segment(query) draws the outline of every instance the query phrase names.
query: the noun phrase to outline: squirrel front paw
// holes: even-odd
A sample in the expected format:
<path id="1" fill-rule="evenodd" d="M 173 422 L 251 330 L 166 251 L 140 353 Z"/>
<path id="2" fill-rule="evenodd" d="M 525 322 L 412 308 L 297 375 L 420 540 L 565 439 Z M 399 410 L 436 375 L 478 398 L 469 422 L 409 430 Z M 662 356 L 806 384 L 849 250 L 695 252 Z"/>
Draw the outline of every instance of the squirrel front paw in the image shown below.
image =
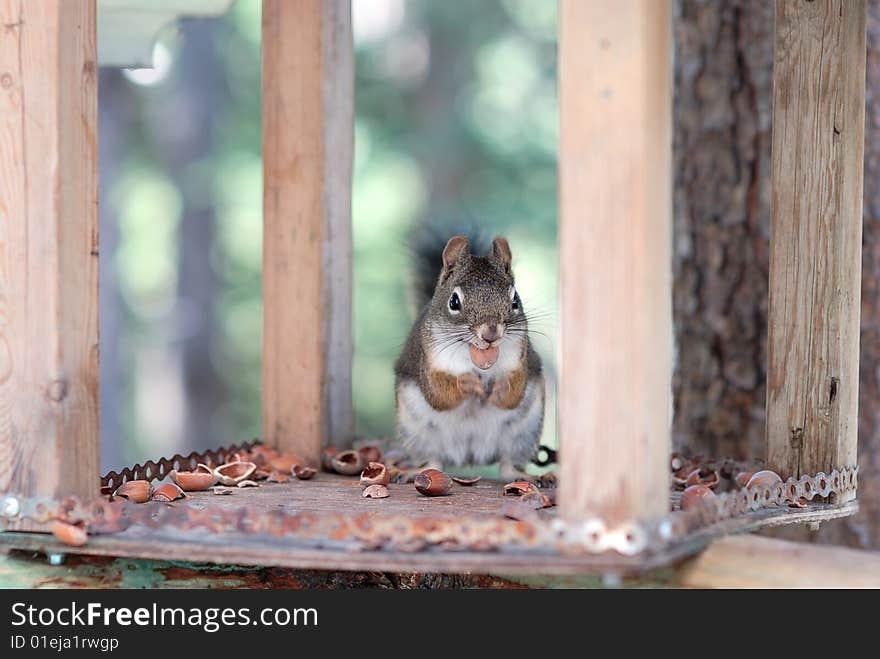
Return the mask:
<path id="1" fill-rule="evenodd" d="M 522 371 L 517 371 L 507 376 L 502 377 L 495 381 L 489 400 L 492 405 L 505 409 L 513 409 L 517 407 L 523 399 L 525 392 L 526 382 Z"/>
<path id="2" fill-rule="evenodd" d="M 462 395 L 467 396 L 483 397 L 484 393 L 480 379 L 473 374 L 468 373 L 457 376 L 457 386 Z"/>
<path id="3" fill-rule="evenodd" d="M 493 405 L 500 407 L 509 407 L 508 402 L 510 398 L 511 390 L 511 384 L 509 379 L 505 377 L 496 381 L 493 386 L 491 394 L 488 401 Z"/>

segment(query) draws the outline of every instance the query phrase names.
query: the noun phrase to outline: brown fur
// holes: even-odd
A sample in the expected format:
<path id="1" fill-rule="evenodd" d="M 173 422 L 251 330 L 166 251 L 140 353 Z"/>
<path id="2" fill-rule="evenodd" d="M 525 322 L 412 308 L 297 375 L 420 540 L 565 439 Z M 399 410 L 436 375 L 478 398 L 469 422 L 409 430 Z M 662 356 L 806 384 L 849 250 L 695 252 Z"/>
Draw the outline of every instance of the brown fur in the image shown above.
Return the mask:
<path id="1" fill-rule="evenodd" d="M 489 401 L 496 406 L 505 409 L 514 409 L 520 404 L 526 391 L 527 379 L 524 367 L 510 372 L 507 376 L 495 382 Z"/>
<path id="2" fill-rule="evenodd" d="M 458 377 L 439 370 L 424 369 L 421 373 L 420 382 L 420 388 L 426 400 L 435 410 L 442 411 L 455 408 L 467 397 L 473 395 L 482 396 L 482 389 L 479 381 L 476 377 L 466 375 Z"/>

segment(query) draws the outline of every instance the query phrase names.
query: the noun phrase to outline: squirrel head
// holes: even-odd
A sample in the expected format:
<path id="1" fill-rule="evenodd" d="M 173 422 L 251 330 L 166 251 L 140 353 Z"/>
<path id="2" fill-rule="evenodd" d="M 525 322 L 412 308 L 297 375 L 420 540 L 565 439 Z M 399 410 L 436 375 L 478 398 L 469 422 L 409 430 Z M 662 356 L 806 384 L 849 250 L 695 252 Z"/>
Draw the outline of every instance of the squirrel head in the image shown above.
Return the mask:
<path id="1" fill-rule="evenodd" d="M 463 340 L 469 341 L 482 348 L 497 344 L 511 328 L 525 328 L 525 321 L 521 301 L 516 291 L 511 266 L 512 255 L 508 241 L 503 237 L 495 237 L 487 254 L 481 256 L 472 254 L 468 238 L 460 235 L 451 238 L 444 249 L 442 269 L 430 305 L 429 315 L 435 327 L 443 329 Z"/>

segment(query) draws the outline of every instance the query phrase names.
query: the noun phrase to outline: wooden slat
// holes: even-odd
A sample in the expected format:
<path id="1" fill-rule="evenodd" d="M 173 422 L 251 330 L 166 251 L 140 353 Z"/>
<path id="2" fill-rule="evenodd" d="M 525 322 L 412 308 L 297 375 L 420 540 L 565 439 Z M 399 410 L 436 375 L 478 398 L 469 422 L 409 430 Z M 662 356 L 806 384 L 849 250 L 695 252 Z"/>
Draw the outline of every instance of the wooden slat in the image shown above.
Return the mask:
<path id="1" fill-rule="evenodd" d="M 711 544 L 705 552 L 686 562 L 675 572 L 664 570 L 626 579 L 620 585 L 641 587 L 748 588 L 880 588 L 880 554 L 846 548 L 789 542 L 754 536 L 739 536 L 721 539 Z M 290 568 L 256 568 L 249 565 L 250 556 L 239 552 L 243 567 L 225 564 L 218 568 L 179 560 L 168 560 L 159 541 L 148 539 L 144 542 L 146 553 L 159 555 L 156 561 L 109 556 L 101 538 L 92 556 L 69 556 L 62 567 L 49 566 L 44 558 L 32 558 L 32 553 L 0 554 L 0 588 L 279 588 L 326 587 L 332 583 L 346 584 L 346 577 Z M 377 571 L 382 568 L 392 571 L 424 569 L 425 558 L 410 554 L 382 554 L 374 565 L 368 562 L 374 554 L 360 558 L 336 551 L 327 551 L 327 562 L 302 556 L 303 565 L 317 560 L 319 566 Z M 518 570 L 521 579 L 510 577 L 534 587 L 598 587 L 602 582 L 547 574 L 566 575 L 571 574 L 558 569 L 543 574 L 538 565 L 530 571 Z M 67 551 L 51 537 L 15 534 L 36 551 Z M 498 554 L 484 554 L 482 562 L 467 561 L 479 572 L 499 573 L 510 562 L 494 563 Z M 464 584 L 451 584 L 460 587 L 510 586 L 510 582 L 482 579 L 471 573 Z M 223 560 L 217 555 L 211 562 Z M 76 548 L 77 553 L 88 548 Z"/>
<path id="2" fill-rule="evenodd" d="M 612 522 L 662 515 L 667 506 L 672 341 L 671 326 L 671 46 L 670 3 L 665 0 L 627 0 L 615 3 L 562 0 L 560 7 L 560 180 L 561 374 L 559 407 L 561 435 L 561 510 L 568 519 L 597 514 Z"/>
<path id="3" fill-rule="evenodd" d="M 772 213 L 770 257 L 767 425 L 767 462 L 785 478 L 856 464 L 857 457 L 858 385 L 866 44 L 866 0 L 776 1 L 772 152 Z"/>
<path id="4" fill-rule="evenodd" d="M 703 553 L 683 564 L 679 571 L 680 586 L 710 588 L 880 588 L 880 553 L 855 550 L 841 547 L 792 542 L 750 535 L 725 538 L 715 541 Z"/>
<path id="5" fill-rule="evenodd" d="M 0 459 L 0 490 L 32 495 L 95 495 L 99 473 L 98 331 L 97 104 L 95 0 L 0 0 Z"/>
<path id="6" fill-rule="evenodd" d="M 263 1 L 263 107 L 264 231 L 263 288 L 264 312 L 263 427 L 265 440 L 316 464 L 323 442 L 342 444 L 350 440 L 353 430 L 351 383 L 351 239 L 350 206 L 353 147 L 353 52 L 349 0 Z"/>

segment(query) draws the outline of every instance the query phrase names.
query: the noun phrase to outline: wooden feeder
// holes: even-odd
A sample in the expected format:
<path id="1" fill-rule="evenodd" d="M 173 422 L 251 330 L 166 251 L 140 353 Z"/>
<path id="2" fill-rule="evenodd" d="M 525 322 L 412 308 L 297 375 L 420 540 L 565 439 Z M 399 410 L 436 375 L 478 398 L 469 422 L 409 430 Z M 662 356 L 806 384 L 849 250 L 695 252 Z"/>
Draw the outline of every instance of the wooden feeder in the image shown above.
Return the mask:
<path id="1" fill-rule="evenodd" d="M 388 499 L 364 500 L 355 480 L 329 475 L 222 496 L 196 492 L 172 505 L 113 503 L 99 497 L 97 125 L 96 0 L 41 0 L 0 5 L 0 237 L 0 526 L 0 544 L 10 547 L 110 555 L 332 569 L 570 573 L 635 573 L 697 552 L 718 536 L 780 523 L 813 522 L 855 512 L 866 21 L 865 2 L 777 0 L 773 104 L 772 203 L 766 461 L 784 481 L 725 493 L 687 512 L 670 511 L 670 407 L 673 343 L 671 304 L 672 171 L 672 41 L 670 0 L 635 0 L 607 3 L 561 0 L 559 17 L 561 366 L 559 408 L 562 451 L 558 505 L 515 520 L 501 516 L 501 484 L 483 482 L 436 499 L 420 496 L 411 485 L 391 485 Z M 324 444 L 345 445 L 352 439 L 351 223 L 354 64 L 349 0 L 263 0 L 264 305 L 263 441 L 317 466 Z M 150 463 L 105 478 L 105 486 L 136 477 L 155 480 L 206 459 L 223 462 L 235 449 Z M 63 546 L 45 532 L 57 520 L 88 528 L 86 545 Z"/>

